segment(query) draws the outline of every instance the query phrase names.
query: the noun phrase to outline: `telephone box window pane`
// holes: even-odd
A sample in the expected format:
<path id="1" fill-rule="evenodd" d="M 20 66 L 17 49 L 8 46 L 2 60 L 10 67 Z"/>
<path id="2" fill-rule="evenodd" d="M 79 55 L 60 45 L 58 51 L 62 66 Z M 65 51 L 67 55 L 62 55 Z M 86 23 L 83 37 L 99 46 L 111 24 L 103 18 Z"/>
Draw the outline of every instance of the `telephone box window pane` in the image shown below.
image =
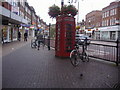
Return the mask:
<path id="1" fill-rule="evenodd" d="M 72 37 L 73 39 L 72 34 L 72 24 L 66 24 L 66 30 L 65 34 L 66 40 L 65 38 L 66 42 L 66 51 L 69 52 L 72 50 Z"/>

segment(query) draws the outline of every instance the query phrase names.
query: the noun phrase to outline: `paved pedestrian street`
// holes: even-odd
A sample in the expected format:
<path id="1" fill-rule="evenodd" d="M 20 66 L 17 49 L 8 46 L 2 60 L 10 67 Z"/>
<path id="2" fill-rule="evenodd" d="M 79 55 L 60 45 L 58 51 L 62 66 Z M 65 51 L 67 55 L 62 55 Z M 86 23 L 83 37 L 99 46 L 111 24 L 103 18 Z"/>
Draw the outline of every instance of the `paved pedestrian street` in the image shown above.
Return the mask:
<path id="1" fill-rule="evenodd" d="M 40 50 L 30 48 L 30 42 L 26 42 L 26 44 L 24 44 L 22 43 L 19 48 L 13 50 L 12 53 L 10 50 L 10 53 L 6 53 L 2 58 L 2 87 L 5 88 L 112 88 L 118 81 L 118 67 L 115 66 L 115 64 L 108 63 L 101 61 L 91 59 L 90 62 L 81 62 L 78 67 L 73 67 L 71 64 L 69 59 L 62 59 L 54 56 L 55 52 L 56 51 L 52 50 L 48 51 L 48 49 L 47 47 L 43 49 L 41 46 Z M 15 46 L 13 44 L 9 44 L 9 46 L 11 45 Z M 3 53 L 5 53 L 5 51 L 3 48 Z M 83 74 L 83 76 L 79 76 L 82 74 Z"/>

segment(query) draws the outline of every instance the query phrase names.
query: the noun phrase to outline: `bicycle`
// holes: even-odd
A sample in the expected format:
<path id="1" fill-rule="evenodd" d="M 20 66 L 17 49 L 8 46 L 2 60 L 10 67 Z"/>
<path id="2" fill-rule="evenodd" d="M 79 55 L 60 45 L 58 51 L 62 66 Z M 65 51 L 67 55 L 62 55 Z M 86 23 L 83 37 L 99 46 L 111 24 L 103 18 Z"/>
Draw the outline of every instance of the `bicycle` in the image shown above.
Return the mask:
<path id="1" fill-rule="evenodd" d="M 38 43 L 38 50 L 39 50 L 41 43 L 42 45 L 44 50 L 45 44 L 46 43 L 42 40 L 39 40 Z"/>
<path id="2" fill-rule="evenodd" d="M 37 48 L 38 46 L 38 50 L 39 50 L 41 43 L 42 45 L 44 50 L 45 45 L 43 40 L 42 42 L 37 40 L 38 39 L 32 39 L 31 42 L 31 48 Z"/>
<path id="3" fill-rule="evenodd" d="M 37 39 L 32 39 L 31 42 L 31 48 L 36 48 L 38 46 Z"/>
<path id="4" fill-rule="evenodd" d="M 75 44 L 75 48 L 71 51 L 70 56 L 70 60 L 72 65 L 76 67 L 76 65 L 77 67 L 81 59 L 83 62 L 87 61 L 85 62 L 89 62 L 89 56 L 88 55 L 86 43 L 84 42 L 82 45 L 83 50 L 82 53 L 81 53 L 79 49 L 80 45 L 79 44 Z"/>

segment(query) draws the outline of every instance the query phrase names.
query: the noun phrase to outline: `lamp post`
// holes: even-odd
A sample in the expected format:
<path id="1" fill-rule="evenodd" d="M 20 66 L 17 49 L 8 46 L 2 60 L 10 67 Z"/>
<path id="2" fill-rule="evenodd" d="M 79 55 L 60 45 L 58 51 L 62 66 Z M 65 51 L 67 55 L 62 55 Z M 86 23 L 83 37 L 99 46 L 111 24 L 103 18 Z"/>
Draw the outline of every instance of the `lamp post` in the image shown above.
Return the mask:
<path id="1" fill-rule="evenodd" d="M 78 1 L 78 13 L 77 20 L 77 24 L 78 26 L 79 16 L 79 0 Z"/>
<path id="2" fill-rule="evenodd" d="M 61 8 L 62 8 L 64 4 L 64 0 L 61 0 Z"/>
<path id="3" fill-rule="evenodd" d="M 75 0 L 74 3 L 77 3 L 78 1 L 78 11 L 77 20 L 77 24 L 78 26 L 79 18 L 79 0 Z M 73 3 L 73 0 L 69 0 L 68 3 L 71 3 L 69 4 Z"/>
<path id="4" fill-rule="evenodd" d="M 49 22 L 49 31 L 48 42 L 48 50 L 50 50 L 50 30 L 51 24 Z"/>

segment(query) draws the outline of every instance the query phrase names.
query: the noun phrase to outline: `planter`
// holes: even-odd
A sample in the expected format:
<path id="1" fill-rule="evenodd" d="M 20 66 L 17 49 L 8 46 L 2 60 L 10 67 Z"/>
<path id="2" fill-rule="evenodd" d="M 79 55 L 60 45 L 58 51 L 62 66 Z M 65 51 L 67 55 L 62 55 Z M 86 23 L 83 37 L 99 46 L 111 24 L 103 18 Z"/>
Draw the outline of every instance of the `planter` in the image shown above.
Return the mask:
<path id="1" fill-rule="evenodd" d="M 77 15 L 78 10 L 74 7 L 76 6 L 70 5 L 66 6 L 68 5 L 64 5 L 61 9 L 60 11 L 60 8 L 58 6 L 54 5 L 50 7 L 49 8 L 49 12 L 48 13 L 51 18 L 55 18 L 60 15 L 67 16 L 75 17 L 73 16 Z"/>

